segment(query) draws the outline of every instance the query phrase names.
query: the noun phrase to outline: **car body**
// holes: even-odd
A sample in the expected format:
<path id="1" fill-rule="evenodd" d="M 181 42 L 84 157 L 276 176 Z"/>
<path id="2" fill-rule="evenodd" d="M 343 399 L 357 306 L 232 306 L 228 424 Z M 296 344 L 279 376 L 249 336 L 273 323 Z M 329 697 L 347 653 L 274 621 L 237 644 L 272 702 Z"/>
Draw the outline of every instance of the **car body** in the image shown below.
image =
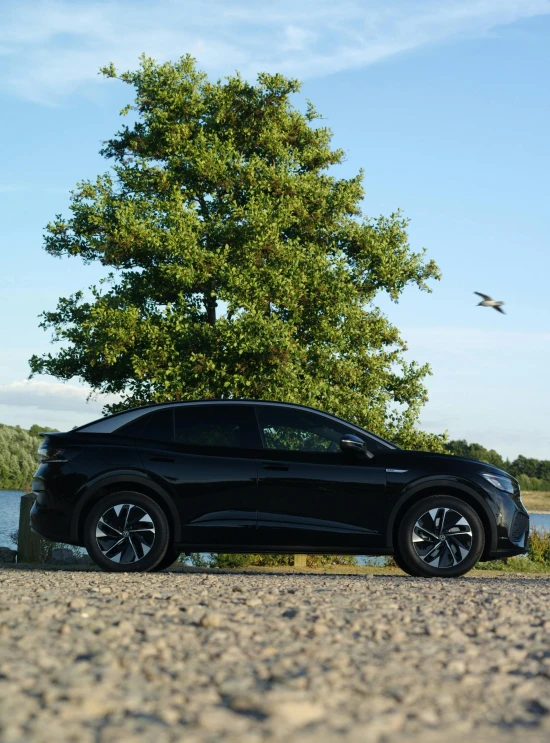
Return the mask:
<path id="1" fill-rule="evenodd" d="M 461 561 L 465 542 L 472 546 L 467 527 L 453 526 L 449 541 L 444 543 L 442 518 L 460 524 L 461 509 L 453 501 L 476 513 L 465 521 L 478 524 L 480 561 L 518 555 L 526 551 L 530 519 L 522 503 L 518 482 L 505 472 L 487 464 L 455 456 L 406 450 L 338 417 L 304 406 L 270 401 L 214 400 L 152 405 L 120 412 L 65 433 L 45 433 L 39 450 L 42 460 L 32 482 L 36 498 L 31 517 L 32 530 L 50 540 L 95 548 L 94 533 L 107 544 L 97 525 L 85 526 L 97 504 L 118 493 L 138 493 L 155 502 L 167 521 L 157 524 L 157 534 L 168 530 L 167 554 L 186 552 L 240 552 L 395 555 L 399 565 L 404 562 L 399 530 L 406 514 L 420 501 L 431 506 L 411 528 L 409 541 L 434 574 L 461 574 L 456 565 L 437 566 L 425 553 L 443 554 L 446 545 L 452 550 L 443 562 Z M 439 505 L 446 510 L 437 514 L 435 497 L 452 499 Z M 112 535 L 122 533 L 122 522 L 113 527 Z M 107 521 L 120 518 L 115 506 Z M 434 546 L 416 544 L 423 539 L 434 542 Z M 129 570 L 139 566 L 122 561 Z M 141 500 L 134 507 L 147 510 Z"/>

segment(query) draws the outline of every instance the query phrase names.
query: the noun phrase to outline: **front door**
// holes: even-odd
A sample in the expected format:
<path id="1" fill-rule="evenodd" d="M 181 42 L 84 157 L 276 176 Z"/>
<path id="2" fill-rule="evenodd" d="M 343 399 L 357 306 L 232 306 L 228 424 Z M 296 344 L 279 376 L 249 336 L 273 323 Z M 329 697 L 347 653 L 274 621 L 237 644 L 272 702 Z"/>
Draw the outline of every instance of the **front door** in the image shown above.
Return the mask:
<path id="1" fill-rule="evenodd" d="M 256 408 L 264 449 L 259 464 L 258 516 L 258 548 L 267 547 L 298 551 L 339 549 L 352 551 L 385 546 L 384 525 L 388 516 L 385 494 L 385 467 L 376 465 L 376 457 L 371 460 L 341 451 L 339 441 L 345 433 L 358 433 L 339 422 L 316 413 L 267 404 L 258 404 Z"/>
<path id="2" fill-rule="evenodd" d="M 257 430 L 252 407 L 243 405 L 205 403 L 201 404 L 184 404 L 155 412 L 145 429 L 142 440 L 138 443 L 143 461 L 149 475 L 156 478 L 173 497 L 181 520 L 181 545 L 195 549 L 254 548 L 256 542 L 257 510 L 257 441 Z M 171 433 L 161 440 L 161 431 L 167 431 L 171 424 Z M 155 421 L 155 416 L 164 416 L 164 422 Z"/>

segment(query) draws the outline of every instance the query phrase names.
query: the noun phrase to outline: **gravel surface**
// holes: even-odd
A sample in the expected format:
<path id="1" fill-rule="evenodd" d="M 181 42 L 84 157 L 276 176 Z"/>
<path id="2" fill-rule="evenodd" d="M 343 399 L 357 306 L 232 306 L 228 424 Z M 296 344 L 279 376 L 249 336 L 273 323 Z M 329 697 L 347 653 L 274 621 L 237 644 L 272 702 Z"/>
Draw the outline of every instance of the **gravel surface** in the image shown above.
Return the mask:
<path id="1" fill-rule="evenodd" d="M 411 741 L 535 741 L 550 740 L 550 579 L 517 577 L 426 580 L 398 576 L 346 575 L 162 573 L 137 576 L 65 571 L 5 569 L 0 569 L 0 739 L 1 743 L 46 742 L 104 743 L 225 742 L 230 743 L 351 741 L 356 743 Z"/>

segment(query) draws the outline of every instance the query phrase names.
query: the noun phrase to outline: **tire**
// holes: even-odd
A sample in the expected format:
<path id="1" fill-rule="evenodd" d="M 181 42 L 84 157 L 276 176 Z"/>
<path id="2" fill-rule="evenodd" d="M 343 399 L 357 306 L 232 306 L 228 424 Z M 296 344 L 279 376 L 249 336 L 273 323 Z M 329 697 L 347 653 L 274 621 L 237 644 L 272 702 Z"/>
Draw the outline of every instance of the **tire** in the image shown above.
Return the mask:
<path id="1" fill-rule="evenodd" d="M 151 572 L 158 572 L 166 569 L 172 566 L 178 559 L 181 553 L 173 547 L 168 547 L 167 551 L 165 555 L 159 563 L 153 568 L 152 568 Z"/>
<path id="2" fill-rule="evenodd" d="M 417 572 L 413 572 L 413 570 L 410 565 L 407 564 L 403 559 L 398 549 L 396 548 L 394 553 L 392 557 L 397 566 L 404 572 L 410 575 L 415 577 L 419 577 L 419 574 Z"/>
<path id="3" fill-rule="evenodd" d="M 403 516 L 398 527 L 397 545 L 400 561 L 399 566 L 411 575 L 419 577 L 458 577 L 470 571 L 481 557 L 485 542 L 484 530 L 479 516 L 471 506 L 459 498 L 453 496 L 442 495 L 428 497 L 412 505 Z"/>
<path id="4" fill-rule="evenodd" d="M 154 570 L 165 557 L 170 547 L 170 531 L 166 515 L 160 506 L 151 498 L 138 492 L 122 491 L 108 495 L 95 504 L 86 519 L 84 527 L 84 542 L 90 556 L 97 565 L 107 572 L 142 572 Z"/>

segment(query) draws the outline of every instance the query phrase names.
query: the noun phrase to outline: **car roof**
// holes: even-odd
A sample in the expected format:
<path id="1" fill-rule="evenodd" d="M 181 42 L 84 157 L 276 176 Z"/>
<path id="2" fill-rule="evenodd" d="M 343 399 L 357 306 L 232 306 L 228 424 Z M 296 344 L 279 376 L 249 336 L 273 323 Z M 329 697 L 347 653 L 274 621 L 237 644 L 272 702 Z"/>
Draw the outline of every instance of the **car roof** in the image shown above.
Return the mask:
<path id="1" fill-rule="evenodd" d="M 338 421 L 367 434 L 375 440 L 385 445 L 389 448 L 400 448 L 394 444 L 349 421 L 316 408 L 295 403 L 272 400 L 264 400 L 236 399 L 203 399 L 180 401 L 171 401 L 160 403 L 153 403 L 128 409 L 100 418 L 76 428 L 71 432 L 103 432 L 107 433 L 115 431 L 123 425 L 155 409 L 170 407 L 201 405 L 264 405 L 277 406 L 301 410 L 316 413 Z M 107 421 L 112 421 L 124 415 L 124 422 L 118 426 L 106 425 Z"/>

